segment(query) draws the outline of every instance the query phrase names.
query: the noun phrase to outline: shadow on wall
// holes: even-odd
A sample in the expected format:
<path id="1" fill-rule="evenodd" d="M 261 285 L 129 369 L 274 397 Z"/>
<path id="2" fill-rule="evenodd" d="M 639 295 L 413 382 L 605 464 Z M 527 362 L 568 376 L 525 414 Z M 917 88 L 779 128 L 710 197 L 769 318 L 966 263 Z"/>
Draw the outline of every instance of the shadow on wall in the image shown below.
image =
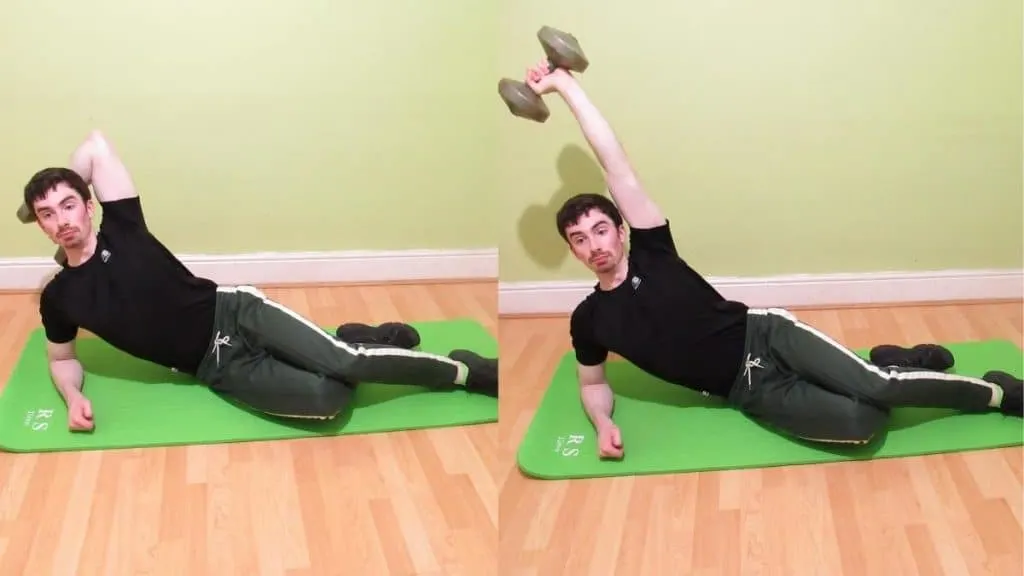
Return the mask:
<path id="1" fill-rule="evenodd" d="M 603 193 L 607 190 L 602 168 L 587 151 L 576 145 L 567 145 L 561 152 L 557 161 L 557 169 L 561 184 L 554 192 L 546 204 L 533 204 L 526 209 L 519 220 L 518 227 L 520 242 L 529 257 L 533 262 L 546 269 L 557 269 L 570 254 L 556 226 L 556 216 L 558 210 L 564 202 L 574 195 L 582 193 Z"/>

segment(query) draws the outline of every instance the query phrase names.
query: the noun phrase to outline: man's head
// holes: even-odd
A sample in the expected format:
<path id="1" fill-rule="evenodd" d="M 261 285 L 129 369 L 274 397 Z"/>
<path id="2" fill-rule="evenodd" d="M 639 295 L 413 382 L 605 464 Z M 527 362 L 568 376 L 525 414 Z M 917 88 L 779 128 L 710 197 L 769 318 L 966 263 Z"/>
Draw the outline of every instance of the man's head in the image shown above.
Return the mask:
<path id="1" fill-rule="evenodd" d="M 556 221 L 560 234 L 567 242 L 575 256 L 597 275 L 605 275 L 614 271 L 623 258 L 626 233 L 621 214 L 612 201 L 600 194 L 579 194 L 566 201 L 556 214 Z"/>
<path id="2" fill-rule="evenodd" d="M 66 250 L 79 250 L 87 244 L 92 235 L 92 220 L 95 208 L 89 187 L 79 174 L 67 168 L 54 167 L 44 169 L 36 173 L 24 187 L 24 202 L 34 212 L 39 226 L 50 239 Z"/>

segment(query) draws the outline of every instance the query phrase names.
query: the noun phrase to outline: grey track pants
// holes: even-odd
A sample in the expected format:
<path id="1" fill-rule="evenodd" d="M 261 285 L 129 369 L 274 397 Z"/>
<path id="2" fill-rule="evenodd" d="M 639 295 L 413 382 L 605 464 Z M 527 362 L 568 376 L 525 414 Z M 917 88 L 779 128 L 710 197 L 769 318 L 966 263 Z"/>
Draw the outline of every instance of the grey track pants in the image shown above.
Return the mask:
<path id="1" fill-rule="evenodd" d="M 215 325 L 208 352 L 197 372 L 197 378 L 207 384 L 216 392 L 230 396 L 253 409 L 272 415 L 305 418 L 331 418 L 346 408 L 350 402 L 355 384 L 362 382 L 419 385 L 432 388 L 451 388 L 467 368 L 449 357 L 395 347 L 343 342 L 288 308 L 268 298 L 255 287 L 242 286 L 234 288 L 223 287 L 218 290 Z"/>
<path id="2" fill-rule="evenodd" d="M 789 312 L 779 309 L 751 309 L 748 315 L 745 360 L 729 398 L 729 403 L 756 421 L 805 440 L 844 443 L 866 443 L 887 424 L 890 409 L 896 407 L 923 407 L 946 408 L 967 412 L 984 412 L 999 404 L 1002 389 L 981 379 L 932 371 L 882 368 L 871 364 L 815 328 L 800 321 Z"/>

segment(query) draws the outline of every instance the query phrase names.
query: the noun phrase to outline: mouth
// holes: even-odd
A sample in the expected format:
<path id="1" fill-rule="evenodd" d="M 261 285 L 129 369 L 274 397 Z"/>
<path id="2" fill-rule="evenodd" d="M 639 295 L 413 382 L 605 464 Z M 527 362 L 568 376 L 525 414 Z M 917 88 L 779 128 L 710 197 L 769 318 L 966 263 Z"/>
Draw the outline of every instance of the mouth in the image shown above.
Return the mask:
<path id="1" fill-rule="evenodd" d="M 606 255 L 601 255 L 596 257 L 591 260 L 592 264 L 600 266 L 607 263 L 610 258 Z"/>
<path id="2" fill-rule="evenodd" d="M 73 238 L 74 234 L 74 230 L 68 230 L 60 232 L 57 236 L 57 239 L 61 241 L 65 241 Z"/>

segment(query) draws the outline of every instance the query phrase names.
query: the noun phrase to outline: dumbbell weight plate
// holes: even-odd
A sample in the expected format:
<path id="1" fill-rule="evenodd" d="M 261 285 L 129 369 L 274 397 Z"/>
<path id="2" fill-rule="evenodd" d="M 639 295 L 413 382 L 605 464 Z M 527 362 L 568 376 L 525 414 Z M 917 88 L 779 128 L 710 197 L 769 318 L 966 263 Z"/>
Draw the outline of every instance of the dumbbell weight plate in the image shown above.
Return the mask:
<path id="1" fill-rule="evenodd" d="M 28 223 L 32 222 L 36 220 L 35 214 L 26 204 L 22 203 L 18 210 L 17 215 L 19 221 L 23 223 Z"/>
<path id="2" fill-rule="evenodd" d="M 543 26 L 538 32 L 537 36 L 545 52 L 546 57 L 553 66 L 581 73 L 588 69 L 589 63 L 578 41 L 572 34 L 558 30 L 549 26 Z"/>
<path id="3" fill-rule="evenodd" d="M 550 111 L 541 97 L 534 92 L 526 83 L 505 78 L 499 81 L 498 90 L 501 97 L 513 115 L 542 123 L 546 121 L 550 115 Z"/>

